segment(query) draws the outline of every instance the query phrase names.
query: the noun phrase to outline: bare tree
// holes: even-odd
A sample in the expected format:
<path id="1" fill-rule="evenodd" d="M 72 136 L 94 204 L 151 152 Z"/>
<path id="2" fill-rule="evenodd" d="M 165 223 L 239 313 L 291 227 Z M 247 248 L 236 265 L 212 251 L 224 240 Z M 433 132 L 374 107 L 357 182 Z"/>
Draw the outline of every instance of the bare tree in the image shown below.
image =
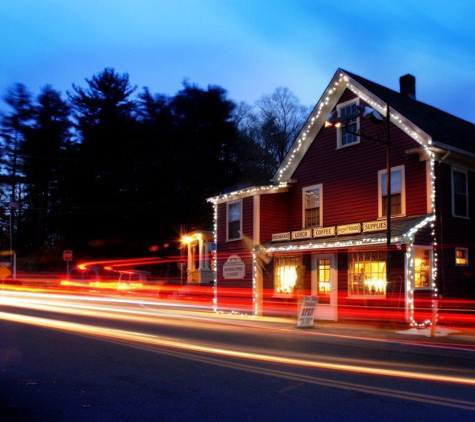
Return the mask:
<path id="1" fill-rule="evenodd" d="M 266 151 L 277 158 L 277 167 L 281 163 L 308 116 L 310 108 L 301 104 L 297 96 L 287 88 L 279 87 L 271 94 L 264 94 L 256 103 L 261 130 L 261 141 Z"/>

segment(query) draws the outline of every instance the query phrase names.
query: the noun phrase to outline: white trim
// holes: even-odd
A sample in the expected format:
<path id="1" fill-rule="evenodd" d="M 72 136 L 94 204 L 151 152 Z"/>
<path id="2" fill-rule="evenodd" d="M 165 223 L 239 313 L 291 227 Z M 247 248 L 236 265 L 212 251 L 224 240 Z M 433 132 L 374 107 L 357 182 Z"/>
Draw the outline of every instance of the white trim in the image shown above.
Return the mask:
<path id="1" fill-rule="evenodd" d="M 365 88 L 340 69 L 338 69 L 298 135 L 282 163 L 273 178 L 274 183 L 281 183 L 290 179 L 295 170 L 320 131 L 324 128 L 326 117 L 335 107 L 345 90 L 349 89 L 358 97 L 385 117 L 387 113 L 386 103 Z M 432 145 L 432 138 L 425 132 L 397 111 L 391 107 L 391 123 L 396 126 L 422 146 L 429 147 Z"/>
<path id="2" fill-rule="evenodd" d="M 307 186 L 302 188 L 302 228 L 307 228 L 306 224 L 305 213 L 306 208 L 305 207 L 305 193 L 308 191 L 314 190 L 318 189 L 320 198 L 319 197 L 320 202 L 319 219 L 320 224 L 314 227 L 322 227 L 323 225 L 323 185 L 321 184 L 314 184 L 316 185 Z"/>
<path id="3" fill-rule="evenodd" d="M 405 216 L 406 212 L 405 175 L 405 168 L 404 164 L 399 166 L 391 167 L 391 174 L 398 171 L 401 171 L 401 214 L 391 214 L 391 217 L 398 216 Z M 378 171 L 378 214 L 379 218 L 384 218 L 383 214 L 382 193 L 383 189 L 382 184 L 382 175 L 387 173 L 387 169 Z"/>
<path id="4" fill-rule="evenodd" d="M 214 204 L 218 204 L 235 201 L 241 199 L 257 195 L 277 193 L 284 192 L 288 191 L 288 183 L 281 183 L 277 185 L 256 186 L 237 191 L 232 192 L 221 195 L 214 197 L 208 198 L 207 201 Z"/>
<path id="5" fill-rule="evenodd" d="M 426 209 L 427 214 L 434 212 L 433 205 L 433 196 L 434 192 L 433 191 L 432 168 L 432 162 L 430 161 L 426 161 L 426 179 L 427 205 Z"/>
<path id="6" fill-rule="evenodd" d="M 311 294 L 318 297 L 317 285 L 318 275 L 317 273 L 318 269 L 316 265 L 318 260 L 330 260 L 330 304 L 318 304 L 315 314 L 315 319 L 320 320 L 328 320 L 337 321 L 338 313 L 338 269 L 337 258 L 338 254 L 334 253 L 330 254 L 311 254 Z"/>
<path id="7" fill-rule="evenodd" d="M 253 197 L 253 208 L 254 212 L 253 219 L 253 241 L 254 245 L 256 245 L 260 244 L 260 195 L 257 195 Z"/>
<path id="8" fill-rule="evenodd" d="M 468 172 L 465 170 L 455 166 L 451 166 L 451 195 L 452 215 L 453 217 L 469 219 L 469 199 L 468 194 L 469 196 L 468 183 Z M 455 200 L 454 177 L 454 172 L 456 172 L 464 174 L 466 183 L 465 184 L 466 207 L 466 215 L 459 215 L 455 214 Z"/>

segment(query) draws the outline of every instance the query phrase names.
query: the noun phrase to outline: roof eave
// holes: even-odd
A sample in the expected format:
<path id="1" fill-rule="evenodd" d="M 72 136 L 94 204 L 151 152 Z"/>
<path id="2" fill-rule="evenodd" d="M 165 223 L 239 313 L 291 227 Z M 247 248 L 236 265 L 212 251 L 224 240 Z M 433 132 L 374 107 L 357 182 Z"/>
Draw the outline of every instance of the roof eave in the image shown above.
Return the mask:
<path id="1" fill-rule="evenodd" d="M 248 197 L 265 194 L 271 194 L 287 192 L 290 184 L 284 183 L 279 183 L 279 184 L 263 186 L 256 186 L 243 189 L 213 197 L 208 198 L 207 201 L 216 205 L 222 203 L 234 201 Z"/>
<path id="2" fill-rule="evenodd" d="M 343 93 L 347 88 L 369 105 L 385 116 L 387 115 L 387 103 L 375 95 L 355 80 L 341 69 L 338 69 L 324 93 L 316 105 L 273 178 L 273 183 L 280 183 L 289 181 L 301 160 L 309 148 L 324 125 L 326 118 L 334 108 Z M 390 104 L 390 112 L 391 122 L 398 127 L 422 146 L 429 147 L 432 143 L 432 138 L 425 132 L 396 110 Z"/>

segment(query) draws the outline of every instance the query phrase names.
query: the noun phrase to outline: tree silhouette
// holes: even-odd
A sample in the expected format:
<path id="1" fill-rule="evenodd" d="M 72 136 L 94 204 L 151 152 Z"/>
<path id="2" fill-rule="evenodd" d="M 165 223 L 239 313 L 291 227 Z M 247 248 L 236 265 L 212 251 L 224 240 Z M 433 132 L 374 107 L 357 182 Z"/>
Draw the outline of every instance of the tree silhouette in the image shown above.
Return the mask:
<path id="1" fill-rule="evenodd" d="M 22 159 L 20 170 L 24 176 L 24 225 L 22 232 L 24 236 L 23 244 L 24 250 L 35 250 L 46 242 L 50 243 L 57 238 L 57 221 L 51 216 L 54 209 L 61 205 L 60 186 L 64 181 L 62 168 L 65 164 L 63 158 L 67 147 L 70 134 L 69 107 L 61 98 L 61 94 L 49 85 L 45 85 L 37 99 L 38 104 L 33 106 L 32 117 L 34 121 L 25 131 L 25 138 L 20 147 Z"/>
<path id="2" fill-rule="evenodd" d="M 73 194 L 71 206 L 72 212 L 70 226 L 76 228 L 71 231 L 73 239 L 84 241 L 83 247 L 90 245 L 101 245 L 111 240 L 112 245 L 130 225 L 126 223 L 135 204 L 134 189 L 128 182 L 138 170 L 130 156 L 139 146 L 134 138 L 135 120 L 135 102 L 130 98 L 136 87 L 130 85 L 128 73 L 120 75 L 111 68 L 107 68 L 86 81 L 89 87 L 83 88 L 73 85 L 73 93 L 68 92 L 68 96 L 74 115 L 79 143 L 77 154 L 76 178 L 71 188 Z"/>
<path id="3" fill-rule="evenodd" d="M 4 205 L 0 226 L 3 233 L 2 242 L 5 248 L 8 238 L 10 203 L 20 206 L 13 219 L 18 249 L 24 254 L 40 249 L 60 259 L 61 249 L 74 249 L 76 259 L 113 258 L 147 254 L 150 246 L 167 244 L 177 237 L 181 227 L 206 229 L 212 227 L 212 210 L 206 199 L 224 192 L 257 184 L 268 184 L 303 122 L 305 109 L 287 88 L 279 88 L 271 95 L 263 95 L 254 106 L 233 102 L 221 86 L 209 85 L 204 89 L 187 81 L 174 96 L 152 93 L 145 87 L 134 97 L 137 87 L 131 84 L 127 73 L 121 74 L 109 67 L 85 80 L 85 88 L 73 84 L 66 101 L 49 85 L 44 86 L 35 100 L 23 84 L 15 84 L 4 99 L 10 110 L 1 118 L 2 162 L 0 200 Z"/>
<path id="4" fill-rule="evenodd" d="M 282 162 L 289 149 L 303 125 L 309 113 L 309 108 L 305 106 L 301 105 L 296 95 L 287 88 L 279 87 L 271 94 L 264 95 L 255 103 L 259 110 L 258 114 L 261 131 L 261 141 L 266 151 L 270 152 L 273 156 L 277 157 L 277 167 Z M 278 169 L 275 167 L 274 172 Z"/>

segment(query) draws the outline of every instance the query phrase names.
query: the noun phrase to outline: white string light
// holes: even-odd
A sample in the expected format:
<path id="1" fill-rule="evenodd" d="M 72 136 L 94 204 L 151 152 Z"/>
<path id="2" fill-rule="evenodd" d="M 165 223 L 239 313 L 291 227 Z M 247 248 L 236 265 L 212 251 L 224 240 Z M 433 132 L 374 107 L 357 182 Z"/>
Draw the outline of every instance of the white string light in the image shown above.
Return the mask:
<path id="1" fill-rule="evenodd" d="M 308 136 L 312 130 L 316 130 L 316 124 L 323 125 L 322 114 L 332 101 L 335 95 L 340 95 L 343 89 L 348 88 L 367 104 L 382 114 L 386 115 L 386 104 L 363 87 L 340 70 L 319 103 L 315 107 L 308 121 L 308 125 L 303 129 L 292 146 L 290 151 L 277 173 L 276 185 L 254 187 L 225 194 L 208 199 L 214 206 L 214 219 L 215 241 L 217 245 L 217 207 L 219 203 L 254 195 L 277 192 L 288 188 L 288 183 L 284 182 L 285 178 L 289 179 L 288 169 L 293 168 L 295 159 L 301 159 L 300 150 L 308 148 L 315 138 Z M 419 327 L 430 325 L 431 321 L 420 323 L 415 322 L 414 293 L 414 274 L 415 270 L 414 251 L 414 244 L 415 234 L 430 222 L 432 229 L 433 242 L 432 277 L 432 287 L 434 300 L 438 295 L 438 291 L 435 281 L 437 277 L 437 245 L 435 233 L 435 188 L 434 155 L 430 149 L 432 142 L 431 138 L 414 125 L 396 110 L 391 109 L 391 122 L 421 145 L 430 158 L 430 179 L 431 193 L 430 197 L 431 215 L 413 227 L 401 236 L 395 236 L 390 241 L 394 243 L 405 243 L 407 263 L 406 274 L 407 303 L 409 308 L 409 319 L 411 326 Z M 339 241 L 288 245 L 271 246 L 267 249 L 271 253 L 288 252 L 310 250 L 347 248 L 371 245 L 385 244 L 386 237 L 370 237 L 357 240 L 337 240 Z M 257 270 L 256 255 L 252 254 L 253 273 L 252 277 L 253 295 L 253 304 L 254 314 L 258 313 Z M 217 276 L 215 275 L 215 288 L 214 308 L 217 312 Z M 217 275 L 217 250 L 214 258 L 216 273 Z"/>

